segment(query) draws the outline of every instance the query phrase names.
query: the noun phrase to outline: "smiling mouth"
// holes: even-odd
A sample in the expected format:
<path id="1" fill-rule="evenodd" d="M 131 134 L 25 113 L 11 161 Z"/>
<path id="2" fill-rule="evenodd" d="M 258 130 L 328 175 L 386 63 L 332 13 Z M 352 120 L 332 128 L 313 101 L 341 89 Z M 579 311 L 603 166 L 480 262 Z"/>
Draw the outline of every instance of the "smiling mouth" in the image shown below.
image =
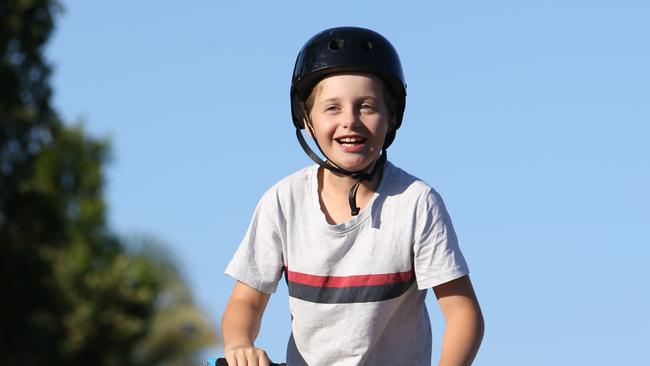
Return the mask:
<path id="1" fill-rule="evenodd" d="M 344 146 L 354 146 L 363 144 L 366 140 L 365 138 L 357 137 L 345 137 L 343 138 L 338 138 L 334 140 L 338 142 L 338 143 Z"/>

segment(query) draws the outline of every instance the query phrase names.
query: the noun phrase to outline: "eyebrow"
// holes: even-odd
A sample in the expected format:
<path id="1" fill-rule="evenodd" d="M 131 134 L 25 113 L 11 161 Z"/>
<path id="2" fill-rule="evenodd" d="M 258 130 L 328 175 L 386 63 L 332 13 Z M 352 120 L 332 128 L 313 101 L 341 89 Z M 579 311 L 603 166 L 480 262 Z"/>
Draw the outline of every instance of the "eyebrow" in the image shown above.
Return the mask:
<path id="1" fill-rule="evenodd" d="M 380 100 L 381 98 L 376 96 L 370 95 L 366 95 L 358 98 L 356 99 L 359 100 L 374 100 L 372 101 Z M 341 98 L 339 97 L 332 97 L 321 101 L 319 104 L 323 104 L 333 102 L 339 102 Z"/>
<path id="2" fill-rule="evenodd" d="M 319 104 L 324 104 L 332 102 L 336 102 L 340 101 L 340 98 L 338 97 L 333 97 L 321 101 Z"/>

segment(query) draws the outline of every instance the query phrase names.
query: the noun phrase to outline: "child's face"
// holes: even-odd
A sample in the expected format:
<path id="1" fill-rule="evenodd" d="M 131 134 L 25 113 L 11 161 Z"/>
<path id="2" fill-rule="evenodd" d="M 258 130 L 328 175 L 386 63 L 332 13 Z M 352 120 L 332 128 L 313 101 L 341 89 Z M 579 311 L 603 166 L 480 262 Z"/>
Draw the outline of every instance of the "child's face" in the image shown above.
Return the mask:
<path id="1" fill-rule="evenodd" d="M 337 165 L 347 170 L 354 171 L 366 170 L 379 156 L 387 133 L 394 122 L 389 115 L 384 98 L 382 81 L 375 76 L 363 74 L 341 74 L 325 78 L 316 86 L 313 107 L 309 112 L 316 138 L 325 155 Z"/>

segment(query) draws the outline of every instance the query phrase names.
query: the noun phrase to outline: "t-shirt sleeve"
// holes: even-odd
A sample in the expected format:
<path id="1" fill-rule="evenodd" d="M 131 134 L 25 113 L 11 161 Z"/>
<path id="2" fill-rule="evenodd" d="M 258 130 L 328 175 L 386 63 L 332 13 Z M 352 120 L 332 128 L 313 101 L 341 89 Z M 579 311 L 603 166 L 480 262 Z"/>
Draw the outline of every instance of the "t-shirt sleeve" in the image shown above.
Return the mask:
<path id="1" fill-rule="evenodd" d="M 262 197 L 255 210 L 253 217 L 245 235 L 236 252 L 225 270 L 226 274 L 243 283 L 262 292 L 270 294 L 275 292 L 284 267 L 284 261 L 283 257 L 280 206 L 270 190 Z"/>
<path id="2" fill-rule="evenodd" d="M 467 264 L 459 247 L 457 238 L 449 215 L 441 198 L 434 190 L 430 190 L 427 195 L 420 200 L 418 210 L 418 221 L 416 225 L 414 252 L 414 263 L 417 285 L 420 290 L 436 286 L 461 277 L 469 273 Z"/>

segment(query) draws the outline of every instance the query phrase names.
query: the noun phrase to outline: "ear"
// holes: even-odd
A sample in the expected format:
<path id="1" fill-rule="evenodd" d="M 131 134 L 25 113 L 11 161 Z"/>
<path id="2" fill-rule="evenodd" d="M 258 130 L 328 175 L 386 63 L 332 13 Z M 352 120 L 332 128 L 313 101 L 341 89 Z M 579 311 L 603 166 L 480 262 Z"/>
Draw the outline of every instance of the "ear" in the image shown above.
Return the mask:
<path id="1" fill-rule="evenodd" d="M 314 138 L 311 132 L 310 125 L 311 122 L 306 118 L 303 119 L 304 128 L 309 137 L 313 139 Z M 313 128 L 313 124 L 311 127 Z"/>

